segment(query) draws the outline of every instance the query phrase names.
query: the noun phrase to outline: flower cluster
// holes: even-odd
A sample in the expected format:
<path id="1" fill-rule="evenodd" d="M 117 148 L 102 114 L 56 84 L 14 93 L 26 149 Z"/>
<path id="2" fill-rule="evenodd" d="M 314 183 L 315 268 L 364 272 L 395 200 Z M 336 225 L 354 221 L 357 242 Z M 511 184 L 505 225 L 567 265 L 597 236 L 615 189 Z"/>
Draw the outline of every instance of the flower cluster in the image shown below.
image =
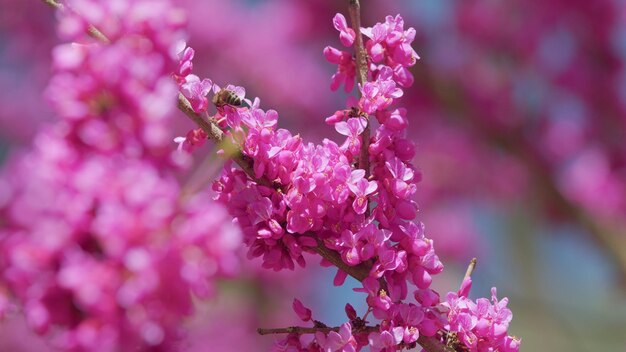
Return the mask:
<path id="1" fill-rule="evenodd" d="M 414 80 L 413 76 L 407 67 L 413 66 L 419 57 L 411 45 L 415 37 L 416 32 L 414 28 L 409 28 L 404 31 L 404 19 L 399 15 L 396 16 L 387 16 L 384 23 L 377 23 L 373 27 L 362 29 L 362 33 L 371 39 L 365 43 L 370 59 L 370 71 L 375 72 L 386 66 L 392 70 L 394 79 L 398 84 L 404 87 L 408 87 L 412 85 Z"/>
<path id="2" fill-rule="evenodd" d="M 192 312 L 192 293 L 200 298 L 211 294 L 212 282 L 207 280 L 219 274 L 232 273 L 235 267 L 233 252 L 238 246 L 238 231 L 229 223 L 226 211 L 205 197 L 180 201 L 178 184 L 146 161 L 93 155 L 78 155 L 67 141 L 50 132 L 38 136 L 36 149 L 15 165 L 6 181 L 12 190 L 11 203 L 2 214 L 11 221 L 1 232 L 3 282 L 24 308 L 28 323 L 40 334 L 62 327 L 64 331 L 54 336 L 55 343 L 64 349 L 97 350 L 118 350 L 122 341 L 131 349 L 138 346 L 168 343 L 177 335 L 176 327 L 180 319 Z M 18 175 L 31 175 L 25 180 Z"/>
<path id="3" fill-rule="evenodd" d="M 23 309 L 30 326 L 39 333 L 49 335 L 56 346 L 65 350 L 88 351 L 123 351 L 172 346 L 179 337 L 181 320 L 193 312 L 193 297 L 206 298 L 212 294 L 216 277 L 234 274 L 238 266 L 235 253 L 241 242 L 241 235 L 222 206 L 214 202 L 206 195 L 183 195 L 175 176 L 170 129 L 176 102 L 177 86 L 171 75 L 177 65 L 176 46 L 184 20 L 167 1 L 148 1 L 100 2 L 75 0 L 67 3 L 66 9 L 60 13 L 59 31 L 69 39 L 82 42 L 58 45 L 53 54 L 55 73 L 46 93 L 61 120 L 37 134 L 33 151 L 13 161 L 0 178 L 0 216 L 4 221 L 0 233 L 0 311 L 5 304 L 5 293 Z M 93 43 L 83 32 L 92 23 L 106 35 L 110 43 Z M 196 133 L 187 138 L 197 143 L 201 137 Z"/>
<path id="4" fill-rule="evenodd" d="M 260 99 L 246 100 L 244 88 L 228 85 L 223 88 L 193 74 L 194 50 L 181 43 L 184 18 L 165 1 L 134 0 L 102 3 L 91 0 L 65 1 L 59 29 L 61 34 L 76 43 L 59 46 L 54 52 L 55 75 L 46 94 L 62 121 L 39 134 L 35 150 L 16 162 L 0 183 L 0 207 L 6 225 L 0 231 L 0 313 L 5 304 L 5 288 L 23 307 L 29 322 L 39 333 L 50 333 L 60 348 L 78 350 L 172 349 L 180 320 L 192 311 L 192 296 L 205 297 L 211 294 L 213 277 L 234 272 L 236 265 L 233 253 L 241 238 L 221 205 L 202 196 L 190 197 L 182 193 L 174 175 L 169 124 L 178 91 L 194 112 L 185 112 L 218 130 L 219 139 L 210 130 L 196 129 L 177 139 L 179 153 L 191 152 L 209 137 L 222 140 L 223 155 L 234 155 L 242 170 L 227 162 L 220 178 L 212 184 L 216 200 L 224 205 L 243 233 L 250 257 L 262 257 L 263 267 L 279 270 L 307 265 L 303 253 L 318 253 L 338 268 L 334 283 L 341 286 L 349 274 L 359 280 L 368 309 L 361 318 L 350 304 L 346 305 L 347 322 L 334 329 L 312 319 L 312 311 L 296 300 L 292 308 L 303 321 L 314 323 L 311 336 L 295 330 L 276 344 L 276 351 L 357 351 L 368 345 L 373 352 L 413 348 L 423 339 L 473 350 L 518 351 L 520 342 L 506 334 L 511 315 L 504 301 L 480 299 L 475 303 L 467 299 L 468 283 L 442 303 L 431 286 L 432 278 L 444 269 L 422 224 L 416 221 L 417 207 L 414 197 L 421 175 L 412 164 L 416 146 L 406 138 L 407 110 L 396 105 L 414 79 L 408 70 L 418 58 L 411 46 L 416 30 L 405 29 L 402 17 L 390 17 L 370 28 L 350 28 L 344 16 L 336 14 L 333 23 L 342 44 L 350 49 L 362 34 L 367 35 L 365 67 L 348 52 L 328 47 L 323 51 L 327 59 L 339 67 L 330 84 L 333 90 L 344 84 L 347 91 L 353 90 L 356 77 L 367 76 L 358 86 L 359 97 L 325 120 L 345 139 L 340 143 L 327 139 L 316 145 L 278 126 L 278 112 L 260 109 Z M 94 44 L 86 35 L 98 29 L 107 45 Z M 216 114 L 209 116 L 210 101 L 216 106 Z M 378 323 L 368 326 L 370 314 Z"/>
<path id="5" fill-rule="evenodd" d="M 451 292 L 447 294 L 446 299 L 442 304 L 448 311 L 448 322 L 446 328 L 449 332 L 448 341 L 450 345 L 461 343 L 470 351 L 474 352 L 481 351 L 492 351 L 513 352 L 519 350 L 520 340 L 507 334 L 508 327 L 512 317 L 512 312 L 506 307 L 509 300 L 505 298 L 499 301 L 496 296 L 496 287 L 492 288 L 492 304 L 485 298 L 480 298 L 474 302 L 467 297 L 471 286 L 471 279 L 466 277 L 459 292 Z"/>
<path id="6" fill-rule="evenodd" d="M 107 153 L 120 152 L 135 157 L 168 158 L 171 139 L 170 133 L 177 89 L 170 77 L 176 63 L 173 58 L 174 44 L 182 38 L 182 29 L 185 23 L 184 18 L 165 1 L 133 1 L 117 3 L 82 0 L 68 2 L 69 10 L 60 12 L 59 34 L 72 42 L 57 46 L 53 51 L 53 64 L 56 71 L 48 87 L 46 95 L 58 116 L 68 125 L 71 139 L 76 146 Z M 87 41 L 85 31 L 90 23 L 104 32 L 112 43 L 106 45 L 94 44 L 93 40 Z"/>
<path id="7" fill-rule="evenodd" d="M 414 38 L 414 29 L 404 31 L 402 18 L 398 16 L 374 27 L 370 48 L 378 53 L 376 59 L 369 57 L 370 62 L 381 61 L 390 65 L 369 65 L 368 76 L 372 79 L 359 87 L 362 96 L 357 105 L 337 112 L 326 121 L 346 138 L 342 146 L 326 138 L 321 144 L 306 143 L 288 130 L 277 128 L 278 113 L 274 110 L 262 111 L 258 97 L 247 107 L 219 106 L 213 121 L 227 121 L 221 125 L 232 142 L 241 147 L 241 154 L 253 163 L 252 171 L 247 173 L 227 164 L 222 175 L 213 185 L 218 200 L 225 204 L 243 230 L 250 257 L 263 257 L 263 267 L 278 270 L 306 265 L 303 252 L 314 252 L 322 246 L 339 254 L 344 266 L 351 267 L 365 265 L 369 270 L 358 291 L 365 293 L 370 312 L 381 322 L 375 330 L 363 328 L 363 320 L 350 312 L 348 316 L 350 320 L 336 331 L 318 331 L 313 339 L 293 333 L 276 345 L 277 350 L 318 351 L 352 351 L 368 344 L 375 351 L 390 351 L 402 346 L 414 346 L 421 335 L 437 338 L 438 331 L 446 329 L 447 318 L 438 308 L 439 296 L 429 289 L 433 277 L 444 268 L 434 251 L 433 241 L 425 237 L 423 224 L 414 222 L 418 206 L 412 199 L 421 175 L 410 162 L 415 154 L 415 145 L 404 136 L 408 125 L 405 109 L 393 106 L 403 94 L 401 87 L 411 84 L 403 70 L 414 63 L 417 56 L 408 44 Z M 342 60 L 329 60 L 339 65 L 339 71 L 333 78 L 333 88 L 342 79 L 348 86 L 355 73 L 344 74 L 347 66 L 357 67 L 352 57 L 341 54 Z M 348 30 L 344 16 L 338 15 L 333 19 L 343 44 L 350 47 L 354 42 L 354 33 Z M 311 313 L 298 302 L 294 307 L 299 316 L 309 322 Z M 349 272 L 340 266 L 334 284 L 342 285 Z M 427 298 L 416 303 L 406 302 L 411 289 L 414 297 Z M 373 137 L 363 140 L 364 132 L 375 128 Z M 334 55 L 337 50 L 326 48 L 325 56 Z M 189 65 L 181 60 L 180 67 Z"/>
<path id="8" fill-rule="evenodd" d="M 324 50 L 324 55 L 327 60 L 332 63 L 338 65 L 338 70 L 332 77 L 331 90 L 335 91 L 343 84 L 345 84 L 345 92 L 351 92 L 355 84 L 356 76 L 356 65 L 350 52 L 342 51 L 331 46 L 327 46 Z M 352 29 L 347 27 L 347 23 L 345 17 L 341 14 L 337 14 L 333 20 L 335 28 L 340 31 L 340 38 L 343 45 L 349 47 L 353 45 L 355 38 L 355 33 Z"/>

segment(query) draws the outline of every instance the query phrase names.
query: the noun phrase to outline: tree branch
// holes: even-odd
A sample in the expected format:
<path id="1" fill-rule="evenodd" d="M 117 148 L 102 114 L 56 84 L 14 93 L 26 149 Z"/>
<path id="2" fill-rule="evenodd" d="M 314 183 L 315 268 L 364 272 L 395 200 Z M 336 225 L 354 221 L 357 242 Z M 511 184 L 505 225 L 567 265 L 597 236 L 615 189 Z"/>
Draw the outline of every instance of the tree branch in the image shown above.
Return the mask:
<path id="1" fill-rule="evenodd" d="M 355 43 L 356 65 L 356 70 L 358 81 L 362 87 L 367 81 L 367 75 L 368 69 L 367 56 L 361 32 L 360 5 L 359 0 L 349 0 L 349 15 L 352 28 L 355 32 L 356 38 Z M 358 167 L 366 172 L 366 179 L 370 174 L 369 149 L 371 128 L 370 127 L 370 120 L 369 116 L 366 116 L 366 125 L 361 135 L 361 146 Z M 358 96 L 361 97 L 361 91 L 357 89 L 358 91 Z"/>
<path id="2" fill-rule="evenodd" d="M 256 331 L 261 335 L 293 333 L 300 334 L 313 334 L 317 332 L 322 332 L 327 333 L 333 331 L 338 332 L 341 327 L 307 327 L 291 326 L 293 327 L 279 328 L 260 328 Z M 380 330 L 380 326 L 365 326 L 365 327 L 357 329 L 353 327 L 352 329 L 353 333 L 376 332 Z"/>
<path id="3" fill-rule="evenodd" d="M 110 40 L 99 30 L 95 27 L 93 25 L 89 24 L 87 29 L 87 33 L 93 38 L 103 43 L 108 44 L 110 43 Z M 59 3 L 55 0 L 42 0 L 45 4 L 58 10 L 62 10 L 66 7 Z"/>
<path id="4" fill-rule="evenodd" d="M 188 100 L 179 92 L 178 99 L 178 107 L 183 113 L 206 133 L 209 139 L 219 145 L 227 142 L 224 138 L 224 132 L 214 123 L 204 118 L 193 110 Z M 253 167 L 253 161 L 242 153 L 239 146 L 235 146 L 236 150 L 230 157 L 232 159 L 237 163 L 248 176 L 258 184 L 271 188 L 275 185 L 265 177 L 257 178 L 256 179 Z"/>
<path id="5" fill-rule="evenodd" d="M 433 336 L 431 337 L 420 335 L 417 342 L 422 347 L 424 351 L 431 352 L 457 352 L 454 348 L 447 346 L 444 344 L 437 338 Z"/>
<path id="6" fill-rule="evenodd" d="M 256 330 L 260 335 L 279 334 L 289 334 L 293 333 L 298 334 L 313 334 L 319 332 L 328 333 L 332 331 L 338 332 L 341 327 L 305 327 L 291 326 L 293 327 L 279 328 L 268 328 L 270 329 L 260 328 Z M 432 352 L 455 352 L 455 350 L 443 344 L 435 337 L 420 336 L 417 341 L 418 344 L 423 347 L 425 351 Z M 380 332 L 380 326 L 365 326 L 365 327 L 357 329 L 353 327 L 351 332 L 354 334 L 363 333 Z M 407 346 L 401 343 L 401 348 L 406 348 Z"/>
<path id="7" fill-rule="evenodd" d="M 366 279 L 369 275 L 371 269 L 368 265 L 364 263 L 354 266 L 350 266 L 344 262 L 339 253 L 325 246 L 323 242 L 316 234 L 312 233 L 307 233 L 307 235 L 313 238 L 317 241 L 317 246 L 312 248 L 315 252 L 344 272 L 361 282 Z"/>

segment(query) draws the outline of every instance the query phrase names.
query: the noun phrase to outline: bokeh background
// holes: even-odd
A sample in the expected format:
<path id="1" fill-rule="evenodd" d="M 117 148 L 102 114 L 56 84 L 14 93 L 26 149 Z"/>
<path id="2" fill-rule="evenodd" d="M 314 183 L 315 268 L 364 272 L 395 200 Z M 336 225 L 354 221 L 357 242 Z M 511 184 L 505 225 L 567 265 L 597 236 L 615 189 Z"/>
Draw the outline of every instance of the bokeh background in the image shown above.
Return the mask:
<path id="1" fill-rule="evenodd" d="M 490 287 L 497 285 L 499 296 L 509 296 L 514 317 L 509 331 L 522 338 L 525 351 L 626 351 L 626 109 L 626 0 L 362 0 L 363 24 L 368 26 L 398 13 L 418 32 L 414 45 L 421 58 L 413 69 L 416 84 L 405 92 L 404 103 L 409 110 L 412 136 L 419 148 L 415 163 L 424 174 L 419 194 L 420 217 L 448 269 L 436 279 L 435 287 L 443 291 L 455 290 L 471 257 L 478 257 L 472 296 L 488 296 Z M 231 83 L 247 87 L 247 95 L 260 97 L 264 108 L 276 108 L 282 116 L 278 124 L 316 142 L 335 133 L 322 120 L 344 106 L 346 94 L 329 92 L 330 78 L 335 68 L 322 58 L 323 47 L 340 45 L 330 20 L 336 12 L 346 13 L 347 0 L 173 1 L 189 11 L 190 45 L 196 49 L 195 71 L 221 85 Z M 317 319 L 333 324 L 342 323 L 343 305 L 363 298 L 351 292 L 351 282 L 341 288 L 330 288 L 334 270 L 312 270 L 276 275 L 250 263 L 243 278 L 223 282 L 217 300 L 200 304 L 198 314 L 188 321 L 189 338 L 181 344 L 181 350 L 253 351 L 272 343 L 273 338 L 256 336 L 255 328 L 293 325 L 297 320 L 289 307 L 294 296 L 318 311 Z M 29 147 L 34 132 L 55 118 L 41 97 L 50 76 L 50 50 L 57 42 L 53 13 L 39 1 L 0 0 L 0 162 Z M 0 323 L 0 351 L 46 351 L 44 343 L 27 330 L 18 311 Z M 216 165 L 206 165 L 200 151 L 196 165 L 208 177 Z M 182 114 L 176 137 L 191 127 Z"/>

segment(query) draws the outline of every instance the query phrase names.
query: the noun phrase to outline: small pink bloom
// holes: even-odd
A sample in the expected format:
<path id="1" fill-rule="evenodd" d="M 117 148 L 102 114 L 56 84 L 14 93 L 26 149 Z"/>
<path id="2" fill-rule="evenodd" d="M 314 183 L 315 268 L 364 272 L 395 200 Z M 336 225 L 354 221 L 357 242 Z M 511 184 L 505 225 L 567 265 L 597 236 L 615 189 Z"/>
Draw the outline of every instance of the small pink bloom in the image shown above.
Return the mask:
<path id="1" fill-rule="evenodd" d="M 362 96 L 359 102 L 359 107 L 368 114 L 373 114 L 378 111 L 384 110 L 392 104 L 394 100 L 402 97 L 403 93 L 402 89 L 396 87 L 396 83 L 392 78 L 392 70 L 388 67 L 384 66 L 380 71 L 375 81 L 371 82 L 365 82 L 364 86 L 359 86 Z"/>
<path id="2" fill-rule="evenodd" d="M 331 77 L 331 90 L 335 91 L 345 82 L 345 86 L 344 88 L 345 92 L 350 92 L 354 87 L 356 79 L 356 67 L 355 60 L 349 52 L 341 51 L 335 48 L 328 46 L 323 51 L 325 58 L 330 62 L 338 65 L 337 72 Z"/>
<path id="3" fill-rule="evenodd" d="M 357 342 L 352 333 L 351 323 L 345 323 L 340 326 L 339 332 L 332 331 L 327 334 L 329 335 L 324 335 L 320 333 L 316 334 L 316 338 L 318 343 L 324 352 L 355 352 L 357 347 Z"/>
<path id="4" fill-rule="evenodd" d="M 371 346 L 371 352 L 392 352 L 397 350 L 397 345 L 402 341 L 404 334 L 404 329 L 401 327 L 396 327 L 391 329 L 391 331 L 383 331 L 379 333 L 371 333 L 369 336 L 369 342 Z"/>
<path id="5" fill-rule="evenodd" d="M 342 135 L 347 136 L 345 143 L 341 147 L 342 149 L 350 152 L 354 156 L 359 155 L 361 143 L 360 136 L 364 129 L 367 123 L 364 119 L 360 118 L 351 118 L 346 121 L 336 122 L 335 127 L 336 131 Z"/>
<path id="6" fill-rule="evenodd" d="M 294 300 L 292 306 L 294 310 L 299 317 L 302 321 L 306 322 L 311 320 L 312 314 L 311 310 L 305 307 L 300 300 L 294 298 Z"/>
<path id="7" fill-rule="evenodd" d="M 376 181 L 368 181 L 361 176 L 355 180 L 348 183 L 348 186 L 352 192 L 355 196 L 355 199 L 353 203 L 353 208 L 357 214 L 365 214 L 368 203 L 368 196 L 374 193 L 378 189 L 378 185 Z M 354 170 L 356 171 L 352 171 L 352 176 L 359 175 L 362 173 L 358 170 Z"/>
<path id="8" fill-rule="evenodd" d="M 345 310 L 347 317 L 351 320 L 353 320 L 357 318 L 357 314 L 355 308 L 351 305 L 348 302 L 345 306 Z"/>
<path id="9" fill-rule="evenodd" d="M 179 42 L 180 47 L 177 49 L 180 49 L 177 55 L 179 60 L 177 69 L 175 73 L 175 77 L 177 81 L 184 81 L 186 76 L 190 75 L 193 69 L 193 62 L 192 62 L 195 52 L 193 48 L 187 47 L 185 42 Z"/>
<path id="10" fill-rule="evenodd" d="M 206 142 L 208 135 L 200 128 L 191 130 L 187 133 L 186 137 L 178 137 L 174 138 L 174 142 L 178 144 L 177 150 L 180 152 L 183 151 L 190 153 L 194 150 L 202 146 Z"/>
<path id="11" fill-rule="evenodd" d="M 340 39 L 343 45 L 347 47 L 352 46 L 355 40 L 356 36 L 355 31 L 351 28 L 348 27 L 347 22 L 345 18 L 342 14 L 337 13 L 333 19 L 333 24 L 335 29 L 337 29 L 340 33 Z"/>
<path id="12" fill-rule="evenodd" d="M 180 88 L 182 93 L 189 101 L 194 111 L 198 113 L 206 111 L 208 107 L 208 100 L 206 96 L 210 92 L 213 85 L 210 79 L 205 79 L 201 80 L 198 76 L 191 74 L 185 77 L 185 81 L 181 84 Z"/>

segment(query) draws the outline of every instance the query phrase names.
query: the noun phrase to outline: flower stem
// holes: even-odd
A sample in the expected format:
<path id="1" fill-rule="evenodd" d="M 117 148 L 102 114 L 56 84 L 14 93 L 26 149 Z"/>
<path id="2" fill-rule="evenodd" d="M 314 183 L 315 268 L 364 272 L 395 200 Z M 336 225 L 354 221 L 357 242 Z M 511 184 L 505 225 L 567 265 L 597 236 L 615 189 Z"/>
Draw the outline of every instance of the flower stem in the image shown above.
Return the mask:
<path id="1" fill-rule="evenodd" d="M 227 142 L 224 138 L 224 132 L 210 120 L 204 118 L 193 110 L 188 100 L 179 92 L 178 101 L 178 107 L 182 112 L 205 132 L 207 133 L 208 138 L 218 145 Z M 235 151 L 230 157 L 232 159 L 239 165 L 246 174 L 258 184 L 268 187 L 274 187 L 271 181 L 264 177 L 260 178 L 255 177 L 253 166 L 253 161 L 242 153 L 239 146 L 236 146 Z"/>
<path id="2" fill-rule="evenodd" d="M 110 43 L 110 40 L 99 30 L 95 27 L 93 25 L 89 24 L 87 29 L 87 33 L 93 38 L 103 43 L 108 44 Z M 55 0 L 42 0 L 45 4 L 58 10 L 62 10 L 66 7 L 59 3 Z"/>
<path id="3" fill-rule="evenodd" d="M 361 32 L 360 5 L 359 0 L 349 0 L 349 15 L 352 28 L 355 32 L 356 37 L 355 40 L 356 70 L 358 82 L 362 87 L 367 81 L 367 69 L 368 71 L 367 57 Z M 366 171 L 366 179 L 370 174 L 369 152 L 368 152 L 370 141 L 370 121 L 369 117 L 366 117 L 367 123 L 361 135 L 361 146 L 358 167 Z M 358 97 L 362 96 L 360 91 L 358 88 Z"/>
<path id="4" fill-rule="evenodd" d="M 307 233 L 317 241 L 317 246 L 312 248 L 318 254 L 341 270 L 345 272 L 357 280 L 361 282 L 367 278 L 371 269 L 368 265 L 364 263 L 354 266 L 350 266 L 344 262 L 339 253 L 325 246 L 322 240 L 317 237 L 315 233 Z"/>
<path id="5" fill-rule="evenodd" d="M 468 267 L 465 274 L 464 278 L 468 278 L 471 277 L 477 263 L 477 258 L 472 258 Z"/>
<path id="6" fill-rule="evenodd" d="M 300 334 L 313 334 L 317 332 L 322 332 L 327 333 L 332 331 L 339 332 L 340 327 L 307 327 L 291 326 L 293 327 L 277 328 L 260 328 L 256 330 L 260 335 L 293 333 Z M 372 332 L 379 331 L 380 327 L 376 326 L 365 326 L 365 327 L 358 329 L 352 328 L 353 333 Z"/>

